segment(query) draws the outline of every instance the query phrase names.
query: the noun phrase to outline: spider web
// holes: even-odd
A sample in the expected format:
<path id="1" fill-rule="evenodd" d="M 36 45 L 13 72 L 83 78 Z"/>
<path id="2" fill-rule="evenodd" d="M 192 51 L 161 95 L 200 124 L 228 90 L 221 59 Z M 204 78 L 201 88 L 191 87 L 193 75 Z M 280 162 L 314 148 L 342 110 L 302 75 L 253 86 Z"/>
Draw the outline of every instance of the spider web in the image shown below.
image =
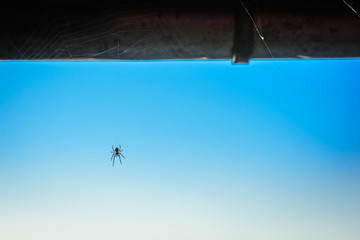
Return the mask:
<path id="1" fill-rule="evenodd" d="M 107 58 L 115 53 L 119 56 L 124 54 L 135 55 L 139 51 L 144 51 L 145 45 L 149 48 L 149 43 L 154 31 L 158 24 L 150 7 L 141 9 L 123 11 L 115 9 L 131 8 L 133 6 L 126 6 L 113 2 L 106 2 L 87 9 L 84 5 L 75 5 L 67 4 L 57 8 L 46 9 L 45 12 L 37 10 L 36 14 L 43 14 L 32 31 L 28 38 L 21 35 L 14 35 L 10 40 L 9 34 L 2 31 L 12 45 L 17 50 L 17 54 L 12 58 L 19 59 L 27 59 L 31 60 L 40 59 Z M 138 25 L 144 18 L 153 24 L 146 29 Z M 135 35 L 138 40 L 134 42 L 128 42 L 128 39 L 133 38 Z M 152 7 L 157 7 L 153 3 Z M 15 24 L 14 28 L 19 24 Z"/>
<path id="2" fill-rule="evenodd" d="M 163 2 L 159 1 L 142 2 L 139 4 L 135 2 L 111 1 L 107 0 L 87 3 L 83 2 L 60 4 L 48 4 L 12 6 L 8 6 L 4 16 L 0 16 L 0 35 L 4 35 L 0 40 L 2 58 L 9 59 L 25 59 L 29 60 L 46 59 L 139 59 L 156 59 L 156 56 L 167 59 L 178 58 L 185 56 L 192 58 L 206 57 L 205 51 L 198 45 L 189 42 L 186 31 L 176 21 L 177 16 L 162 12 Z M 230 37 L 229 26 L 224 27 L 209 18 L 208 22 L 222 31 L 222 35 Z M 231 46 L 220 40 L 214 48 L 214 55 Z M 194 26 L 200 33 L 202 26 Z M 190 20 L 184 24 L 191 25 Z M 12 49 L 16 49 L 16 54 L 14 54 Z M 25 19 L 31 19 L 28 23 Z"/>

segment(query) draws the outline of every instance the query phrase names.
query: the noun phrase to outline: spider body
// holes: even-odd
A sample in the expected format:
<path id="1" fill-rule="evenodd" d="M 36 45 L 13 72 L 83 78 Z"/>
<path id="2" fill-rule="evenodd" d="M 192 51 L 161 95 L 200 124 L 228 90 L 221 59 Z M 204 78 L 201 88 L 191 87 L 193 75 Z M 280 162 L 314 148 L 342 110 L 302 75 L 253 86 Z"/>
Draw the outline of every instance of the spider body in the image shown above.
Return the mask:
<path id="1" fill-rule="evenodd" d="M 121 157 L 125 158 L 123 154 L 120 152 L 124 151 L 121 149 L 121 145 L 118 146 L 120 147 L 116 147 L 115 150 L 113 146 L 112 147 L 113 151 L 112 152 L 111 151 L 112 155 L 111 159 L 113 162 L 112 166 L 114 166 L 115 158 L 118 157 L 120 162 L 120 164 L 122 164 Z"/>

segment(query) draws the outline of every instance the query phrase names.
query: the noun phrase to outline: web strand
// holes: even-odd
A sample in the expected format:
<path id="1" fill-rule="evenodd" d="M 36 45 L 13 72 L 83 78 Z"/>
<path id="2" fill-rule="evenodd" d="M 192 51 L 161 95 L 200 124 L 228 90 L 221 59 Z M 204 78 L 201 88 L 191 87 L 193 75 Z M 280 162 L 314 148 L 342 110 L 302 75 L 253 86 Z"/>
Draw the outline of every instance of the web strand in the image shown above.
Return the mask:
<path id="1" fill-rule="evenodd" d="M 264 44 L 272 58 L 274 58 L 274 57 L 264 37 L 257 26 L 253 18 L 245 5 L 242 0 L 240 0 L 241 4 L 245 10 L 247 14 L 251 20 L 260 38 Z"/>
<path id="2" fill-rule="evenodd" d="M 348 3 L 344 0 L 342 1 L 357 15 L 360 19 L 360 14 Z"/>

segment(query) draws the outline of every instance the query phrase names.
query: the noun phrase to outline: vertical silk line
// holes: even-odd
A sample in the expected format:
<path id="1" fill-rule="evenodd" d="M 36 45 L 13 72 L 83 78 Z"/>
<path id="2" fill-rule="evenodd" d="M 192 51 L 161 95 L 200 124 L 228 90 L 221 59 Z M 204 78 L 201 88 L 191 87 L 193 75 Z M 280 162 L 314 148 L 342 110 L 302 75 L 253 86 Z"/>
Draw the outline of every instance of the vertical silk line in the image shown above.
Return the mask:
<path id="1" fill-rule="evenodd" d="M 256 6 L 256 10 L 259 23 L 259 27 L 261 34 L 263 32 L 261 19 L 259 11 L 258 4 L 257 0 L 255 0 Z"/>

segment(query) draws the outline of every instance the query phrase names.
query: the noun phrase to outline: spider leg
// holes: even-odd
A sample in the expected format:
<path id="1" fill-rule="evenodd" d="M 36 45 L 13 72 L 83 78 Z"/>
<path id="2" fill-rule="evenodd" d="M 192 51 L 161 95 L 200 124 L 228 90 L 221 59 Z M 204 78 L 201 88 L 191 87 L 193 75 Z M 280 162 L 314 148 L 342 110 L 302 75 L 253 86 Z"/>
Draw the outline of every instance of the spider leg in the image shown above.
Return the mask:
<path id="1" fill-rule="evenodd" d="M 112 166 L 114 166 L 115 160 L 116 155 L 114 153 L 112 157 L 111 156 L 112 163 L 113 161 Z"/>
<path id="2" fill-rule="evenodd" d="M 112 149 L 114 152 L 114 148 L 112 144 Z"/>
<path id="3" fill-rule="evenodd" d="M 119 159 L 121 165 L 122 163 L 120 155 L 119 154 Z"/>
<path id="4" fill-rule="evenodd" d="M 122 153 L 119 153 L 122 157 L 126 159 Z"/>

